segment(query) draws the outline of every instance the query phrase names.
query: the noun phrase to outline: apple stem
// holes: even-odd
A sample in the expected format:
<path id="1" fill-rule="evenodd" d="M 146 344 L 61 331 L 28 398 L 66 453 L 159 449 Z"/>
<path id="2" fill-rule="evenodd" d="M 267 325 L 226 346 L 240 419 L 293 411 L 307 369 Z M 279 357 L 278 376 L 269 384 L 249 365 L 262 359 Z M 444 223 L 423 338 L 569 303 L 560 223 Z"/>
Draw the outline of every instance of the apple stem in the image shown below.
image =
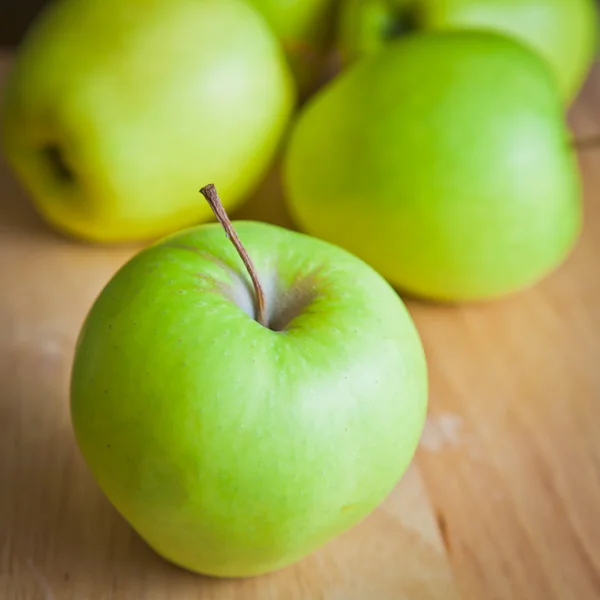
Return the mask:
<path id="1" fill-rule="evenodd" d="M 600 134 L 590 136 L 573 140 L 572 144 L 576 151 L 583 151 L 593 149 L 600 148 Z"/>
<path id="2" fill-rule="evenodd" d="M 224 229 L 227 237 L 232 242 L 244 264 L 251 278 L 255 290 L 257 319 L 258 323 L 267 327 L 265 311 L 265 295 L 255 267 L 251 259 L 239 238 L 227 214 L 216 189 L 212 183 L 200 189 L 200 191 L 207 200 L 217 219 Z"/>

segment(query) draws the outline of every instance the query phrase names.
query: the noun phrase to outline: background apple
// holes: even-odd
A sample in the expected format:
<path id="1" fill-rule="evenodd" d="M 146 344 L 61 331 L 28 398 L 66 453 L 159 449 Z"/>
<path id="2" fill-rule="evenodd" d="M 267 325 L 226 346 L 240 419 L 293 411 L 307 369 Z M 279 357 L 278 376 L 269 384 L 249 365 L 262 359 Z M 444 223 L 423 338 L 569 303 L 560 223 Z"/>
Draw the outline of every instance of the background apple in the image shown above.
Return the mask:
<path id="1" fill-rule="evenodd" d="M 569 103 L 577 93 L 590 67 L 596 50 L 598 23 L 597 9 L 594 0 L 343 0 L 338 29 L 339 46 L 343 59 L 347 62 L 375 52 L 389 41 L 408 30 L 419 29 L 438 31 L 470 28 L 490 30 L 512 36 L 540 54 L 547 62 L 555 74 L 564 99 Z"/>
<path id="2" fill-rule="evenodd" d="M 73 425 L 81 451 L 103 490 L 119 511 L 162 557 L 191 570 L 218 576 L 247 576 L 267 572 L 295 561 L 363 518 L 392 490 L 413 456 L 424 422 L 427 398 L 426 364 L 418 334 L 401 300 L 381 277 L 359 259 L 327 243 L 271 225 L 254 222 L 236 222 L 235 227 L 252 259 L 264 289 L 267 327 L 257 323 L 252 285 L 242 262 L 218 224 L 208 224 L 175 234 L 139 253 L 114 276 L 95 303 L 80 334 L 74 362 L 71 395 Z"/>
<path id="3" fill-rule="evenodd" d="M 251 0 L 252 4 L 261 12 L 282 44 L 302 95 L 308 95 L 320 81 L 321 74 L 324 70 L 325 55 L 334 33 L 334 17 L 338 2 L 334 0 Z"/>
<path id="4" fill-rule="evenodd" d="M 293 82 L 280 47 L 263 18 L 243 0 L 103 0 L 61 0 L 49 6 L 32 28 L 19 51 L 4 98 L 2 118 L 3 145 L 8 159 L 33 197 L 42 215 L 59 229 L 85 239 L 109 242 L 153 237 L 210 218 L 207 204 L 197 201 L 197 181 L 214 180 L 226 195 L 228 208 L 237 206 L 264 175 L 284 133 L 294 102 Z"/>
<path id="5" fill-rule="evenodd" d="M 285 161 L 285 183 L 290 209 L 300 227 L 309 233 L 345 247 L 368 262 L 396 286 L 417 295 L 442 300 L 477 300 L 506 294 L 533 283 L 559 265 L 572 246 L 580 229 L 581 216 L 579 174 L 557 87 L 542 60 L 512 39 L 491 32 L 416 33 L 390 44 L 380 52 L 355 64 L 311 99 L 293 130 Z"/>

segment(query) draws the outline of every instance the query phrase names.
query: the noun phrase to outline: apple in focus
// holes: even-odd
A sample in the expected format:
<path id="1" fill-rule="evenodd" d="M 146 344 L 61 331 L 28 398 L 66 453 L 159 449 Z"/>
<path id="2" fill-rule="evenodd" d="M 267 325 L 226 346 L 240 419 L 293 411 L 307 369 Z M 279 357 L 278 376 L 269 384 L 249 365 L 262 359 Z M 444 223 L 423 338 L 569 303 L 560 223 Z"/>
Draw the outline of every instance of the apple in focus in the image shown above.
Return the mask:
<path id="1" fill-rule="evenodd" d="M 206 224 L 174 234 L 141 251 L 112 278 L 93 305 L 79 336 L 72 374 L 71 405 L 73 427 L 84 458 L 108 499 L 160 556 L 186 569 L 214 576 L 243 577 L 269 572 L 294 562 L 360 521 L 393 489 L 412 459 L 423 427 L 427 402 L 427 369 L 420 339 L 406 308 L 391 287 L 373 269 L 344 250 L 308 236 L 263 223 L 243 221 L 233 223 L 261 279 L 265 301 L 265 325 L 257 321 L 256 302 L 249 274 L 219 225 Z"/>
<path id="2" fill-rule="evenodd" d="M 243 0 L 59 0 L 49 5 L 31 28 L 19 51 L 2 101 L 2 143 L 7 158 L 32 197 L 42 216 L 59 230 L 82 239 L 100 242 L 116 242 L 153 238 L 211 218 L 210 208 L 196 198 L 197 180 L 215 180 L 231 209 L 239 205 L 260 182 L 277 150 L 295 102 L 294 82 L 279 43 L 257 11 Z"/>
<path id="3" fill-rule="evenodd" d="M 342 0 L 338 21 L 338 45 L 343 61 L 347 63 L 377 51 L 391 40 L 408 32 L 417 30 L 434 31 L 473 29 L 488 30 L 512 36 L 544 58 L 555 75 L 565 102 L 569 103 L 577 94 L 595 56 L 598 33 L 598 16 L 595 0 Z"/>
<path id="4" fill-rule="evenodd" d="M 440 301 L 470 301 L 490 299 L 512 293 L 536 283 L 565 261 L 581 230 L 581 188 L 577 160 L 558 89 L 543 60 L 510 38 L 489 32 L 467 31 L 410 34 L 353 65 L 311 99 L 293 129 L 285 156 L 284 175 L 287 202 L 296 224 L 305 232 L 344 247 L 367 262 L 396 287 L 414 295 Z"/>

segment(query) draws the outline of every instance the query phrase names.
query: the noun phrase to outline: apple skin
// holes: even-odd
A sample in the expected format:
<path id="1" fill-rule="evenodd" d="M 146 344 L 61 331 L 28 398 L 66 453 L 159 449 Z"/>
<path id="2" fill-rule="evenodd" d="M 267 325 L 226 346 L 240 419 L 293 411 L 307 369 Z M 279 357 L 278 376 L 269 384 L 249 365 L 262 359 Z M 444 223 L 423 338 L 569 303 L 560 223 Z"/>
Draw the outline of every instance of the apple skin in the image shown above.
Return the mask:
<path id="1" fill-rule="evenodd" d="M 413 295 L 440 301 L 475 301 L 500 297 L 532 285 L 559 265 L 575 243 L 581 226 L 581 190 L 576 158 L 564 119 L 561 100 L 551 75 L 541 59 L 510 38 L 486 32 L 415 33 L 393 43 L 374 56 L 359 61 L 314 97 L 304 110 L 291 135 L 284 162 L 284 178 L 287 201 L 295 223 L 306 232 L 339 245 L 361 257 L 398 288 Z"/>
<path id="2" fill-rule="evenodd" d="M 282 44 L 302 96 L 305 96 L 312 92 L 319 81 L 325 55 L 335 28 L 335 12 L 337 0 L 250 0 L 256 9 L 263 15 Z"/>
<path id="3" fill-rule="evenodd" d="M 489 30 L 511 36 L 542 56 L 555 74 L 564 99 L 569 104 L 577 94 L 595 56 L 598 37 L 598 17 L 595 0 L 344 0 L 338 20 L 338 45 L 343 59 L 346 63 L 378 51 L 387 41 L 401 30 L 403 21 L 405 27 L 428 31 L 460 30 L 467 28 Z"/>
<path id="4" fill-rule="evenodd" d="M 341 249 L 304 235 L 263 223 L 244 221 L 233 223 L 263 282 L 271 330 L 254 320 L 250 280 L 240 259 L 217 224 L 206 224 L 173 235 L 141 251 L 112 278 L 93 305 L 78 339 L 72 374 L 71 395 L 72 423 L 81 452 L 106 496 L 156 552 L 169 561 L 190 570 L 214 576 L 241 577 L 265 573 L 294 562 L 353 525 L 374 509 L 395 486 L 412 458 L 423 427 L 427 402 L 427 367 L 420 339 L 406 308 L 392 288 L 369 266 Z"/>
<path id="5" fill-rule="evenodd" d="M 64 233 L 95 242 L 117 242 L 155 238 L 180 228 L 208 220 L 213 213 L 198 196 L 199 181 L 215 181 L 226 200 L 228 210 L 237 207 L 260 182 L 277 150 L 295 103 L 295 85 L 280 46 L 262 17 L 242 0 L 139 0 L 119 1 L 59 0 L 48 7 L 32 27 L 18 54 L 3 101 L 2 126 L 4 152 L 45 219 Z M 71 175 L 62 176 L 53 159 L 57 148 Z"/>

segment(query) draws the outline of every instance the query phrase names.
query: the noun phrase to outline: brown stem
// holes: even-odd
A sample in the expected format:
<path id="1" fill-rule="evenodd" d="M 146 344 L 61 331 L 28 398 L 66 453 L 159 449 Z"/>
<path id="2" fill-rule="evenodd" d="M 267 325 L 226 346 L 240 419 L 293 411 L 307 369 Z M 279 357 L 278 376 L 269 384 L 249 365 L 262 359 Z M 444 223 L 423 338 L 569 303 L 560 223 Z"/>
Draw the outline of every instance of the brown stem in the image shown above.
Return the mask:
<path id="1" fill-rule="evenodd" d="M 254 287 L 256 298 L 257 321 L 262 325 L 266 327 L 265 302 L 265 295 L 255 267 L 251 259 L 240 240 L 225 210 L 214 185 L 210 184 L 199 190 L 207 200 L 217 219 L 223 227 L 226 233 L 227 237 L 231 240 L 243 262 L 251 278 Z"/>
<path id="2" fill-rule="evenodd" d="M 581 138 L 577 138 L 573 140 L 572 145 L 576 151 L 583 151 L 593 149 L 600 148 L 600 134 L 596 134 L 588 137 Z"/>

